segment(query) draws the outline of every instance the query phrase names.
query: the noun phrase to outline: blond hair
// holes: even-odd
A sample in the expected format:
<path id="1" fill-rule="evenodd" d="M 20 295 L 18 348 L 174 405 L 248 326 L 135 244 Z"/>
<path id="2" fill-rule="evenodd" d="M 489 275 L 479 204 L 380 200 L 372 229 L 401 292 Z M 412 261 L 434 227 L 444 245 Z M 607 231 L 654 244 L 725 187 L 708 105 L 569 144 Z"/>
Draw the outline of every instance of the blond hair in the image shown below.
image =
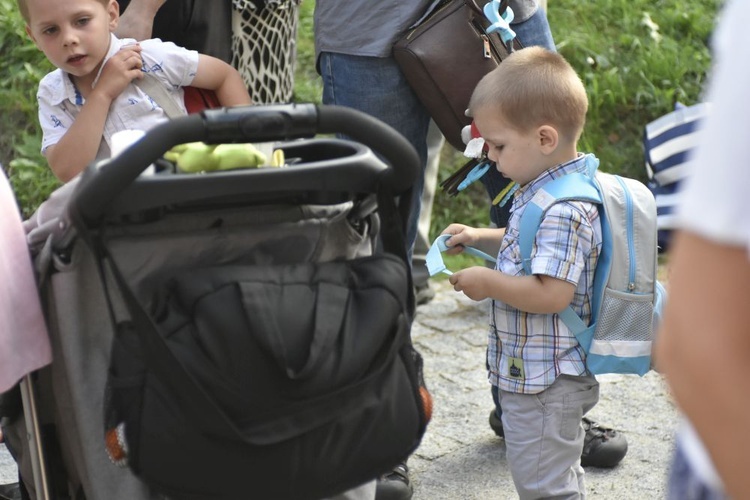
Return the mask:
<path id="1" fill-rule="evenodd" d="M 494 70 L 483 77 L 472 94 L 468 110 L 472 116 L 478 109 L 487 107 L 497 110 L 505 121 L 518 130 L 528 131 L 542 125 L 552 125 L 562 137 L 575 142 L 580 138 L 585 122 L 585 117 L 588 107 L 588 100 L 583 83 L 568 62 L 559 54 L 540 47 L 528 47 L 513 53 L 508 57 Z"/>
<path id="2" fill-rule="evenodd" d="M 30 16 L 28 8 L 27 0 L 16 0 L 18 8 L 23 18 L 28 25 L 30 22 Z M 106 7 L 108 7 L 110 0 L 95 0 L 97 1 Z M 65 0 L 58 0 L 63 1 Z"/>

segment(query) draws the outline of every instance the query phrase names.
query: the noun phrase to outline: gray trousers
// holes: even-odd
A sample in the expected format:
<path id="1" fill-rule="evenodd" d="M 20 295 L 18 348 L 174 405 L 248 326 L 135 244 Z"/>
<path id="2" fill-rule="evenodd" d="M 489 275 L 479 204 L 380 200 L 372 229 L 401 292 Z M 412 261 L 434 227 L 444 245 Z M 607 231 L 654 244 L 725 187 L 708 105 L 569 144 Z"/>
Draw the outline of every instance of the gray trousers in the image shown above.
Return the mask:
<path id="1" fill-rule="evenodd" d="M 503 413 L 502 419 L 505 436 L 508 463 L 515 486 L 521 499 L 585 499 L 584 471 L 580 464 L 580 457 L 583 449 L 585 433 L 581 423 L 582 418 L 599 400 L 599 384 L 593 376 L 575 376 L 561 375 L 550 387 L 538 394 L 519 394 L 499 390 L 498 394 Z"/>

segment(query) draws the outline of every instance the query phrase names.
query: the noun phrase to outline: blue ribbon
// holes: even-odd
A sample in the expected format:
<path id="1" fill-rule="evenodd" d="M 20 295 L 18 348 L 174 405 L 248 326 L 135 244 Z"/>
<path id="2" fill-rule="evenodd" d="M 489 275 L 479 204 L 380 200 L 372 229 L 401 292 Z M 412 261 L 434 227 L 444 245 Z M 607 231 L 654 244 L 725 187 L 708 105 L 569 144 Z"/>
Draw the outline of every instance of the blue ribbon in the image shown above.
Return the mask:
<path id="1" fill-rule="evenodd" d="M 490 27 L 485 30 L 489 34 L 497 31 L 506 46 L 516 37 L 515 32 L 509 27 L 514 18 L 514 14 L 511 8 L 508 6 L 502 16 L 499 13 L 501 0 L 492 0 L 485 5 L 483 9 L 485 16 L 491 23 Z"/>
<path id="2" fill-rule="evenodd" d="M 426 266 L 430 275 L 433 276 L 441 272 L 450 275 L 454 274 L 445 266 L 441 253 L 449 249 L 445 242 L 453 235 L 445 234 L 437 237 L 428 251 L 426 257 Z M 482 258 L 491 262 L 495 262 L 495 258 L 473 247 L 465 246 L 464 251 L 469 254 Z"/>
<path id="3" fill-rule="evenodd" d="M 472 183 L 477 180 L 481 178 L 489 169 L 492 163 L 486 161 L 475 166 L 467 175 L 461 183 L 457 186 L 457 191 L 462 191 Z"/>

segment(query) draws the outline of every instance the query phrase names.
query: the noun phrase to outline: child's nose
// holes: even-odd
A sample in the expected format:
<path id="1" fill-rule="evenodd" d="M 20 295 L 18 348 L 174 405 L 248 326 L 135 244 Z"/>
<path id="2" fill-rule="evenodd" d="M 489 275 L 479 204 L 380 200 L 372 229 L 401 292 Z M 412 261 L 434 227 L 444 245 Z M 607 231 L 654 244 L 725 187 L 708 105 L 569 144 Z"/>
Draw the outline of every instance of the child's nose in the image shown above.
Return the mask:
<path id="1" fill-rule="evenodd" d="M 63 29 L 63 43 L 65 47 L 69 46 L 78 44 L 78 37 L 76 32 L 72 29 Z"/>
<path id="2" fill-rule="evenodd" d="M 497 163 L 497 153 L 495 150 L 495 148 L 490 148 L 487 154 L 488 159 L 489 159 L 495 163 Z"/>

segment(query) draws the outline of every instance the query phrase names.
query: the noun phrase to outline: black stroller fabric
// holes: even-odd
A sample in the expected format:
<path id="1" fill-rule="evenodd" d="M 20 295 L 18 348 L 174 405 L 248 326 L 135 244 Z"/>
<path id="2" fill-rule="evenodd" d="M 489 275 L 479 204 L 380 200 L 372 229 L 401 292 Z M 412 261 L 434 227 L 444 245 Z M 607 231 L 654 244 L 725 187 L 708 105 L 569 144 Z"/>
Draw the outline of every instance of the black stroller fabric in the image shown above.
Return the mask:
<path id="1" fill-rule="evenodd" d="M 132 296 L 125 299 L 133 313 L 133 322 L 119 324 L 113 345 L 108 419 L 111 429 L 123 423 L 128 447 L 128 462 L 135 473 L 158 490 L 174 498 L 271 498 L 320 499 L 372 479 L 409 455 L 417 446 L 426 424 L 419 388 L 418 363 L 409 339 L 406 311 L 407 271 L 402 260 L 386 255 L 349 261 L 271 266 L 225 266 L 186 272 L 167 282 L 166 302 L 155 307 L 159 334 Z"/>
<path id="2" fill-rule="evenodd" d="M 58 462 L 65 475 L 52 485 L 53 498 L 87 498 L 91 500 L 319 499 L 338 494 L 389 471 L 417 448 L 429 420 L 430 400 L 421 375 L 421 358 L 411 345 L 410 330 L 415 306 L 403 235 L 411 184 L 418 170 L 418 155 L 402 136 L 371 117 L 347 108 L 281 105 L 214 110 L 172 120 L 154 128 L 125 154 L 89 169 L 75 186 L 67 185 L 56 204 L 38 221 L 36 238 L 28 237 L 32 243 L 54 358 L 40 387 L 40 422 L 56 427 L 60 453 L 57 459 L 44 441 L 42 462 Z M 290 164 L 283 168 L 241 169 L 201 175 L 162 171 L 152 176 L 137 175 L 174 145 L 197 140 L 216 142 L 286 141 L 280 144 Z M 313 137 L 347 130 L 363 142 Z M 30 485 L 49 474 L 34 474 L 23 481 Z"/>

